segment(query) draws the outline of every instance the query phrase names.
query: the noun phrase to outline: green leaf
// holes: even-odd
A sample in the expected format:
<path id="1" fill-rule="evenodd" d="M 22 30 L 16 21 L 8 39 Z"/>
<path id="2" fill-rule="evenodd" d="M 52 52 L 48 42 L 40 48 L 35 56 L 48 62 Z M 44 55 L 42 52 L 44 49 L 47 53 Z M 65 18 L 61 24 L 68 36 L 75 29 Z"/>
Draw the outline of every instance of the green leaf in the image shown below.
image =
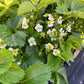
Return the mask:
<path id="1" fill-rule="evenodd" d="M 1 75 L 0 74 L 0 79 L 1 83 L 6 84 L 20 83 L 18 82 L 24 78 L 24 76 L 25 73 L 24 72 L 17 64 L 13 63 L 11 67 L 8 71 Z"/>
<path id="2" fill-rule="evenodd" d="M 5 49 L 1 49 L 0 52 L 0 74 L 2 74 L 8 70 L 11 66 L 12 62 L 14 61 L 13 54 L 11 51 Z"/>
<path id="3" fill-rule="evenodd" d="M 74 61 L 74 56 L 71 51 L 72 47 L 71 43 L 66 42 L 63 44 L 64 43 L 60 43 L 60 46 L 63 52 L 67 54 L 69 56 L 69 60 Z M 68 62 L 68 59 L 66 59 L 66 62 Z"/>
<path id="4" fill-rule="evenodd" d="M 59 13 L 66 14 L 68 12 L 67 5 L 64 3 L 61 4 L 60 3 L 56 9 L 56 12 Z"/>
<path id="5" fill-rule="evenodd" d="M 28 45 L 25 51 L 25 54 L 28 54 L 24 57 L 23 58 L 21 62 L 23 62 L 21 64 L 21 68 L 25 70 L 27 68 L 31 65 L 37 62 L 43 62 L 44 64 L 45 60 L 45 59 L 43 55 L 41 56 L 39 56 L 39 52 L 37 48 L 33 46 L 34 47 L 30 47 Z"/>
<path id="6" fill-rule="evenodd" d="M 79 38 L 75 36 L 71 35 L 67 40 L 66 42 L 69 43 L 71 43 L 73 47 L 74 48 L 80 50 L 82 49 L 81 44 L 81 42 Z"/>
<path id="7" fill-rule="evenodd" d="M 14 5 L 19 4 L 19 1 L 17 0 L 4 0 L 4 3 L 9 7 Z"/>
<path id="8" fill-rule="evenodd" d="M 70 10 L 71 6 L 73 0 L 64 0 L 64 4 L 65 2 L 67 6 Z"/>
<path id="9" fill-rule="evenodd" d="M 58 57 L 56 57 L 51 54 L 49 54 L 47 59 L 47 63 L 51 70 L 54 71 L 57 69 L 60 63 L 61 59 Z"/>
<path id="10" fill-rule="evenodd" d="M 68 15 L 72 17 L 79 17 L 79 18 L 83 18 L 84 19 L 84 15 L 83 14 L 84 14 L 84 2 L 81 1 L 81 0 L 64 0 L 65 3 L 66 3 L 66 5 L 63 5 L 63 4 L 62 5 L 58 5 L 58 7 L 56 8 L 56 12 L 60 14 Z M 68 11 L 66 11 L 68 7 L 69 9 Z M 66 8 L 66 5 L 67 5 L 67 8 Z M 70 10 L 71 9 L 71 10 Z"/>
<path id="11" fill-rule="evenodd" d="M 56 73 L 56 75 L 57 83 L 55 84 L 66 84 L 66 81 L 65 83 L 64 79 L 60 74 Z"/>
<path id="12" fill-rule="evenodd" d="M 22 16 L 17 16 L 13 18 L 8 20 L 7 23 L 8 26 L 14 31 L 17 27 L 20 20 Z"/>
<path id="13" fill-rule="evenodd" d="M 66 84 L 68 84 L 67 76 L 66 76 L 66 69 L 63 67 L 59 67 L 56 71 L 60 76 L 57 77 L 58 78 L 57 84 L 63 84 L 61 81 L 62 81 L 61 78 L 64 79 L 64 81 L 66 82 Z M 61 78 L 60 77 L 61 76 Z M 63 77 L 63 78 L 62 77 Z M 64 83 L 65 84 L 65 83 Z"/>
<path id="14" fill-rule="evenodd" d="M 29 1 L 27 1 L 23 2 L 19 7 L 18 10 L 17 14 L 18 12 L 18 15 L 22 15 L 31 10 L 35 9 L 34 5 Z"/>
<path id="15" fill-rule="evenodd" d="M 25 42 L 25 38 L 26 36 L 25 32 L 21 31 L 15 31 L 17 32 L 13 34 L 9 27 L 5 25 L 0 25 L 0 38 L 2 38 L 7 45 L 10 46 L 17 46 L 21 47 L 24 46 Z M 3 27 L 3 31 L 2 29 Z"/>
<path id="16" fill-rule="evenodd" d="M 62 52 L 59 54 L 64 58 L 67 63 L 69 63 L 69 57 L 66 53 Z"/>
<path id="17" fill-rule="evenodd" d="M 72 4 L 71 5 L 71 10 L 78 11 L 82 9 L 83 9 L 84 12 L 84 2 L 83 2 L 80 0 L 73 0 Z"/>
<path id="18" fill-rule="evenodd" d="M 43 7 L 45 7 L 50 4 L 57 2 L 59 0 L 41 0 L 38 7 L 39 7 L 39 9 Z"/>
<path id="19" fill-rule="evenodd" d="M 38 4 L 37 0 L 31 0 L 34 5 L 37 5 Z"/>
<path id="20" fill-rule="evenodd" d="M 51 73 L 50 72 L 48 66 L 39 62 L 38 62 L 34 64 L 33 65 L 26 69 L 25 74 L 26 74 L 23 81 L 22 80 L 22 84 L 40 84 L 38 83 L 43 84 L 48 84 L 48 81 L 50 78 Z"/>
<path id="21" fill-rule="evenodd" d="M 72 52 L 71 51 L 72 47 L 71 43 L 65 43 L 64 50 L 64 51 L 69 57 L 69 61 L 70 59 L 73 63 L 74 61 L 74 56 Z"/>
<path id="22" fill-rule="evenodd" d="M 38 54 L 39 52 L 37 48 L 33 46 L 32 47 L 28 46 L 27 45 L 25 52 L 26 54 L 30 56 L 30 55 L 34 54 Z"/>

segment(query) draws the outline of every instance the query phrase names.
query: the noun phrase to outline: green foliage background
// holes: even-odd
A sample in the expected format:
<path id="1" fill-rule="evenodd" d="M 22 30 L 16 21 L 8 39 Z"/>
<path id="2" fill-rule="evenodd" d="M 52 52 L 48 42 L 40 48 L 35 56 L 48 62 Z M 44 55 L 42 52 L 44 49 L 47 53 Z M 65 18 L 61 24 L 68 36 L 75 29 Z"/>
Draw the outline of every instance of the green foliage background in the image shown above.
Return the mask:
<path id="1" fill-rule="evenodd" d="M 81 44 L 81 39 L 79 38 L 81 34 L 84 30 L 84 28 L 80 28 L 80 26 L 84 27 L 84 2 L 80 0 L 40 0 L 37 4 L 36 0 L 0 0 L 0 38 L 3 39 L 4 43 L 8 46 L 4 49 L 0 49 L 0 83 L 3 84 L 48 84 L 48 81 L 50 81 L 54 84 L 68 84 L 66 73 L 66 71 L 64 67 L 64 62 L 67 62 L 69 65 L 69 61 L 73 61 L 74 63 L 74 57 L 73 52 L 72 54 L 73 49 L 81 50 L 82 49 Z M 64 25 L 61 26 L 66 27 L 65 26 L 69 20 L 72 21 L 74 20 L 75 21 L 75 25 L 73 25 L 72 32 L 63 39 L 65 39 L 64 41 L 60 41 L 58 42 L 61 53 L 56 56 L 57 57 L 53 56 L 51 52 L 47 53 L 44 48 L 44 44 L 50 41 L 48 38 L 41 38 L 39 33 L 34 31 L 34 28 L 35 24 L 40 23 L 44 25 L 45 29 L 46 30 L 47 30 L 46 23 L 45 25 L 46 20 L 42 17 L 45 12 L 52 13 L 53 15 L 57 15 L 56 18 L 58 18 L 60 14 L 61 15 L 62 15 L 64 19 L 63 21 Z M 34 15 L 34 19 L 30 19 L 29 26 L 29 28 L 25 30 L 21 29 L 22 19 L 25 17 L 29 18 L 30 15 Z M 28 46 L 28 44 L 27 39 L 31 36 L 32 36 L 35 38 L 38 45 L 36 46 L 31 46 L 33 47 Z M 13 56 L 13 52 L 8 50 L 9 46 L 13 46 L 13 48 L 18 48 L 19 50 L 18 54 L 17 56 Z M 57 32 L 60 28 L 59 24 L 58 26 L 57 24 L 57 21 L 55 21 L 56 25 L 55 23 L 54 27 L 57 28 Z M 18 65 L 17 64 L 18 61 L 21 61 L 21 65 L 20 66 Z M 39 52 L 43 52 L 42 53 L 39 57 Z M 34 12 L 33 14 L 31 11 L 31 10 Z M 57 42 L 53 42 L 54 44 Z"/>

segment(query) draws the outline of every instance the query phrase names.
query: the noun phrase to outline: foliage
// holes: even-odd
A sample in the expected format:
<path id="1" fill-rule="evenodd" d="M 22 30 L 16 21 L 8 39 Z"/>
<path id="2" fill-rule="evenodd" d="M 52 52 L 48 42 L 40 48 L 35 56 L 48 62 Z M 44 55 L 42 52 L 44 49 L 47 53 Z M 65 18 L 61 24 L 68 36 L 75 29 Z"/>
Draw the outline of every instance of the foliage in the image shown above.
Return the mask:
<path id="1" fill-rule="evenodd" d="M 66 71 L 64 67 L 64 63 L 65 61 L 68 65 L 70 61 L 74 62 L 74 49 L 79 50 L 81 51 L 84 46 L 84 23 L 84 2 L 80 0 L 0 0 L 0 84 L 39 84 L 37 83 L 44 84 L 48 84 L 48 81 L 50 81 L 54 84 L 68 84 L 66 73 Z"/>

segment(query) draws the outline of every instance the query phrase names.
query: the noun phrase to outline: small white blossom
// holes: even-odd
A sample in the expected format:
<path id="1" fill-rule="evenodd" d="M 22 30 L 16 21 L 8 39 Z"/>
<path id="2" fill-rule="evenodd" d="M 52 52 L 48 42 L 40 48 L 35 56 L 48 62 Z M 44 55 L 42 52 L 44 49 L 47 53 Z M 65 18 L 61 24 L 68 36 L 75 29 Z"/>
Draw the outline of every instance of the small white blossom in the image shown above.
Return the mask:
<path id="1" fill-rule="evenodd" d="M 55 37 L 51 37 L 51 41 L 55 41 L 57 39 Z"/>
<path id="2" fill-rule="evenodd" d="M 71 27 L 69 25 L 66 30 L 68 31 L 66 32 L 71 32 Z"/>
<path id="3" fill-rule="evenodd" d="M 61 52 L 57 49 L 54 49 L 53 52 L 54 57 L 55 56 Z"/>
<path id="4" fill-rule="evenodd" d="M 54 46 L 50 43 L 46 44 L 45 43 L 45 48 L 51 50 L 53 50 Z"/>
<path id="5" fill-rule="evenodd" d="M 62 20 L 62 16 L 61 15 L 58 19 L 58 24 L 62 24 L 63 18 Z"/>
<path id="6" fill-rule="evenodd" d="M 62 27 L 59 31 L 60 31 L 60 36 L 65 36 L 65 33 Z"/>
<path id="7" fill-rule="evenodd" d="M 44 17 L 48 17 L 48 13 L 45 13 L 46 14 L 42 16 Z"/>
<path id="8" fill-rule="evenodd" d="M 28 38 L 29 45 L 31 46 L 36 45 L 36 42 L 34 38 L 32 36 L 29 40 Z"/>
<path id="9" fill-rule="evenodd" d="M 5 48 L 6 47 L 6 43 L 5 45 L 3 41 L 0 37 L 0 48 Z"/>
<path id="10" fill-rule="evenodd" d="M 47 19 L 53 21 L 54 19 L 54 18 L 51 14 L 47 15 L 50 17 Z"/>
<path id="11" fill-rule="evenodd" d="M 22 27 L 23 29 L 27 29 L 29 26 L 26 24 L 22 24 Z"/>
<path id="12" fill-rule="evenodd" d="M 54 35 L 54 31 L 55 33 L 56 29 L 52 29 L 51 31 L 50 28 L 47 32 L 47 34 L 51 37 L 55 36 Z"/>
<path id="13" fill-rule="evenodd" d="M 54 21 L 48 21 L 48 27 L 53 27 Z"/>
<path id="14" fill-rule="evenodd" d="M 17 65 L 21 65 L 21 62 L 17 62 Z"/>
<path id="15" fill-rule="evenodd" d="M 22 24 L 26 24 L 29 23 L 29 19 L 25 19 L 27 18 L 25 16 L 22 22 Z"/>
<path id="16" fill-rule="evenodd" d="M 18 53 L 18 49 L 14 49 L 10 47 L 9 50 L 13 52 L 13 56 L 14 54 L 16 56 Z"/>
<path id="17" fill-rule="evenodd" d="M 37 32 L 42 32 L 43 26 L 39 24 L 38 23 L 35 27 L 35 30 L 37 30 Z"/>

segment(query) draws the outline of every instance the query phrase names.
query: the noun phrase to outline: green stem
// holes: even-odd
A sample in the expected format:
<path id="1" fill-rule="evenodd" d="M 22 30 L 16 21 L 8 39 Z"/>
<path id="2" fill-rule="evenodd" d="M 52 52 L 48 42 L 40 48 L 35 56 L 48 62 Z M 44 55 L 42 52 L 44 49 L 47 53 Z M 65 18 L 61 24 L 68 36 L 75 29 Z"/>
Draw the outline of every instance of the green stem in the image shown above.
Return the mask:
<path id="1" fill-rule="evenodd" d="M 62 20 L 64 21 L 72 17 L 73 16 L 69 16 L 64 19 Z"/>

